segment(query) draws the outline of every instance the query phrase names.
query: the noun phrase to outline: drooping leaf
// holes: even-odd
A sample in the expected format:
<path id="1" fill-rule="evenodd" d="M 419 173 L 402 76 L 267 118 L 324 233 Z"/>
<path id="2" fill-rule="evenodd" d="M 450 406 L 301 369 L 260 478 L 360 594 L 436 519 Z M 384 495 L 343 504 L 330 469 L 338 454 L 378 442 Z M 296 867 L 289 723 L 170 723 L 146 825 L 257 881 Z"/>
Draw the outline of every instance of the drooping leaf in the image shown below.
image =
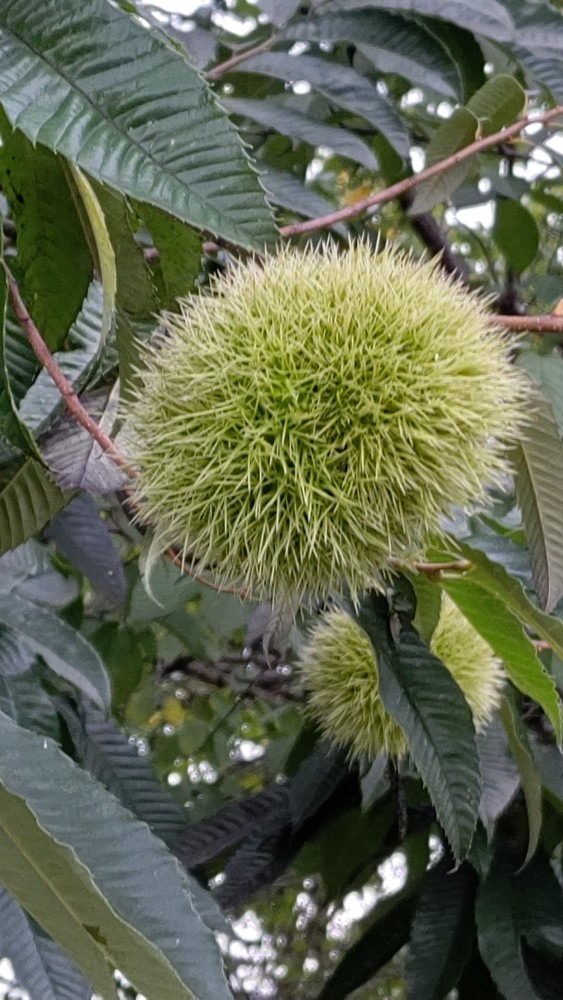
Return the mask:
<path id="1" fill-rule="evenodd" d="M 320 808 L 329 797 L 334 794 L 349 771 L 346 752 L 332 747 L 322 742 L 301 765 L 289 784 L 289 804 L 292 826 L 297 829 Z"/>
<path id="2" fill-rule="evenodd" d="M 43 931 L 6 890 L 0 887 L 0 952 L 10 959 L 17 979 L 30 995 L 45 1000 L 90 1000 L 91 989 L 77 967 Z"/>
<path id="3" fill-rule="evenodd" d="M 38 456 L 38 451 L 34 441 L 27 428 L 20 418 L 9 365 L 8 344 L 9 328 L 7 322 L 7 315 L 8 293 L 6 273 L 3 268 L 0 277 L 0 434 L 3 440 L 11 446 L 16 455 L 21 452 Z M 23 351 L 25 368 L 29 369 L 27 352 Z M 31 368 L 32 378 L 35 370 L 35 364 Z M 16 340 L 15 345 L 19 346 L 20 341 Z"/>
<path id="4" fill-rule="evenodd" d="M 540 637 L 550 644 L 558 656 L 563 657 L 563 623 L 541 611 L 528 600 L 519 581 L 510 576 L 503 566 L 490 560 L 485 554 L 460 542 L 459 548 L 463 556 L 472 562 L 471 581 L 504 604 L 505 608 L 518 618 L 523 625 L 530 627 L 537 632 Z M 541 696 L 541 703 L 554 728 L 559 744 L 563 738 L 563 725 L 561 715 L 561 705 L 553 683 L 548 684 L 541 674 L 537 674 L 535 680 L 540 682 L 538 692 Z"/>
<path id="5" fill-rule="evenodd" d="M 68 506 L 52 521 L 46 531 L 46 537 L 54 541 L 60 551 L 79 572 L 84 574 L 93 586 L 114 603 L 120 606 L 124 604 L 126 593 L 126 582 L 120 553 L 94 499 L 87 495 L 80 495 L 72 500 Z"/>
<path id="6" fill-rule="evenodd" d="M 361 936 L 346 952 L 319 994 L 318 1000 L 342 1000 L 366 982 L 405 945 L 409 937 L 411 920 L 415 909 L 420 883 L 427 860 L 427 850 L 419 850 L 418 834 L 407 839 L 403 847 L 409 860 L 409 883 L 404 889 L 388 898 L 379 901 L 365 922 Z"/>
<path id="7" fill-rule="evenodd" d="M 512 756 L 516 763 L 519 771 L 522 788 L 526 803 L 528 822 L 528 848 L 523 862 L 523 866 L 527 865 L 537 849 L 542 825 L 542 797 L 541 780 L 535 765 L 526 729 L 520 717 L 518 702 L 507 693 L 504 698 L 501 708 L 501 715 L 508 739 Z"/>
<path id="8" fill-rule="evenodd" d="M 77 317 L 92 277 L 93 264 L 65 175 L 62 160 L 44 147 L 35 145 L 18 130 L 11 128 L 2 113 L 0 120 L 2 143 L 0 158 L 0 173 L 3 189 L 9 201 L 11 214 L 17 228 L 17 266 L 18 282 L 22 296 L 44 340 L 52 351 L 61 350 L 70 327 Z"/>
<path id="9" fill-rule="evenodd" d="M 352 41 L 374 65 L 379 72 L 401 74 L 412 83 L 435 89 L 441 95 L 455 97 L 459 92 L 460 81 L 455 66 L 446 49 L 426 28 L 422 23 L 383 11 L 356 10 L 343 13 L 321 14 L 303 19 L 297 19 L 284 30 L 282 37 L 320 42 Z"/>
<path id="10" fill-rule="evenodd" d="M 24 728 L 51 738 L 58 743 L 60 739 L 60 722 L 52 699 L 43 686 L 43 681 L 47 668 L 37 663 L 25 673 L 16 676 L 0 678 L 0 711 Z"/>
<path id="11" fill-rule="evenodd" d="M 450 118 L 437 128 L 426 150 L 426 166 L 430 166 L 451 156 L 475 140 L 478 130 L 478 121 L 475 115 L 465 107 L 455 108 Z M 415 190 L 415 195 L 409 213 L 415 215 L 430 210 L 437 202 L 446 200 L 463 181 L 469 169 L 469 162 L 465 160 L 444 170 L 440 173 L 418 184 Z"/>
<path id="12" fill-rule="evenodd" d="M 421 892 L 412 923 L 406 969 L 406 980 L 409 993 L 418 1000 L 442 1000 L 457 983 L 471 949 L 473 937 L 473 903 L 476 879 L 474 871 L 468 863 L 462 864 L 457 870 L 453 870 L 452 859 L 447 853 L 436 866 L 428 872 L 422 884 Z"/>
<path id="13" fill-rule="evenodd" d="M 544 395 L 539 390 L 534 393 L 530 404 L 533 408 L 533 419 L 527 426 L 525 435 L 515 450 L 514 459 L 516 470 L 516 491 L 527 539 L 534 581 L 542 607 L 551 612 L 563 596 L 563 514 L 557 499 L 559 490 L 563 490 L 563 446 L 552 408 Z"/>
<path id="14" fill-rule="evenodd" d="M 251 57 L 240 65 L 240 71 L 262 74 L 286 81 L 306 80 L 333 103 L 363 117 L 382 133 L 399 155 L 405 157 L 408 152 L 408 133 L 401 119 L 393 107 L 379 92 L 371 82 L 351 68 L 312 56 L 293 56 L 283 52 L 268 52 Z"/>
<path id="15" fill-rule="evenodd" d="M 471 712 L 457 684 L 444 666 L 420 639 L 409 621 L 401 619 L 400 638 L 396 645 L 391 638 L 387 600 L 373 593 L 362 602 L 356 617 L 373 644 L 378 665 L 380 695 L 386 709 L 400 725 L 407 736 L 410 753 L 428 790 L 455 857 L 461 860 L 469 849 L 477 821 L 480 792 L 479 766 Z"/>
<path id="16" fill-rule="evenodd" d="M 102 210 L 114 255 L 117 273 L 116 302 L 119 307 L 133 316 L 145 317 L 156 311 L 158 305 L 156 291 L 149 266 L 145 259 L 142 245 L 136 238 L 139 222 L 127 198 L 104 185 L 96 184 L 94 188 L 97 199 Z"/>
<path id="17" fill-rule="evenodd" d="M 116 965 L 140 992 L 164 1000 L 228 1000 L 229 992 L 213 937 L 194 910 L 189 891 L 189 880 L 161 842 L 105 789 L 63 754 L 53 742 L 21 729 L 5 717 L 0 717 L 0 880 L 82 970 L 96 991 L 106 998 L 115 994 L 110 969 Z M 39 781 L 37 760 L 43 761 Z"/>
<path id="18" fill-rule="evenodd" d="M 104 666 L 97 652 L 83 636 L 50 610 L 13 594 L 8 595 L 0 594 L 0 622 L 21 635 L 30 649 L 41 656 L 54 672 L 77 687 L 103 709 L 107 709 L 110 701 L 110 685 Z"/>
<path id="19" fill-rule="evenodd" d="M 525 633 L 517 615 L 503 601 L 501 595 L 495 596 L 482 586 L 472 570 L 466 577 L 456 580 L 442 580 L 443 587 L 465 616 L 503 662 L 510 678 L 517 688 L 540 704 L 555 726 L 557 726 L 560 711 L 554 681 L 546 672 L 532 643 Z"/>
<path id="20" fill-rule="evenodd" d="M 328 125 L 308 115 L 270 100 L 262 100 L 223 98 L 222 103 L 228 112 L 245 117 L 279 133 L 315 146 L 326 146 L 339 156 L 348 158 L 364 166 L 369 170 L 376 170 L 378 165 L 376 157 L 368 145 L 348 130 Z"/>
<path id="21" fill-rule="evenodd" d="M 252 835 L 235 853 L 225 866 L 223 874 L 224 879 L 216 891 L 216 896 L 221 906 L 227 909 L 238 908 L 257 892 L 270 884 L 281 875 L 296 853 L 296 848 L 291 845 L 290 827 L 278 813 L 264 821 L 260 830 Z"/>
<path id="22" fill-rule="evenodd" d="M 288 800 L 287 789 L 275 784 L 254 795 L 246 796 L 228 803 L 207 819 L 196 822 L 185 828 L 172 846 L 173 853 L 180 858 L 187 868 L 197 868 L 223 853 L 254 833 L 263 823 L 271 820 L 273 814 L 279 815 L 284 826 L 288 818 Z"/>
<path id="23" fill-rule="evenodd" d="M 259 252 L 276 235 L 260 186 L 233 128 L 215 101 L 210 89 L 187 60 L 123 11 L 103 0 L 90 0 L 77 6 L 72 0 L 49 0 L 33 12 L 23 0 L 4 0 L 0 5 L 0 47 L 1 53 L 0 100 L 11 123 L 16 126 L 34 143 L 39 143 L 66 157 L 95 179 L 137 199 L 155 205 L 198 227 Z"/>
<path id="24" fill-rule="evenodd" d="M 468 30 L 477 35 L 483 35 L 498 41 L 511 41 L 514 34 L 514 27 L 508 11 L 498 0 L 491 0 L 486 7 L 476 7 L 472 0 L 454 0 L 446 5 L 440 0 L 320 0 L 319 6 L 322 12 L 348 11 L 358 9 L 382 9 L 443 19 Z"/>
<path id="25" fill-rule="evenodd" d="M 57 702 L 73 743 L 77 760 L 95 778 L 99 781 L 128 809 L 139 819 L 146 823 L 158 837 L 168 844 L 172 843 L 184 828 L 186 823 L 182 810 L 175 802 L 165 786 L 160 783 L 149 760 L 139 755 L 137 747 L 133 745 L 115 724 L 90 702 L 84 699 L 76 705 L 62 699 Z"/>
<path id="26" fill-rule="evenodd" d="M 34 664 L 36 657 L 36 653 L 28 647 L 21 635 L 4 626 L 0 626 L 0 677 L 11 677 L 26 672 Z"/>
<path id="27" fill-rule="evenodd" d="M 57 483 L 64 489 L 82 489 L 93 494 L 101 494 L 120 489 L 129 481 L 126 472 L 116 465 L 82 425 L 78 423 L 72 414 L 64 414 L 42 444 L 42 453 Z M 115 389 L 110 392 L 104 387 L 89 394 L 81 399 L 82 405 L 106 433 L 111 433 L 116 416 L 117 396 Z"/>
<path id="28" fill-rule="evenodd" d="M 494 831 L 495 823 L 514 797 L 519 787 L 520 781 L 518 769 L 510 753 L 506 731 L 500 719 L 496 715 L 477 737 L 482 783 L 482 789 L 480 807 L 480 817 L 490 839 Z"/>
<path id="29" fill-rule="evenodd" d="M 538 226 L 531 212 L 519 202 L 512 199 L 500 197 L 496 200 L 495 221 L 492 232 L 493 239 L 512 270 L 519 276 L 534 260 L 538 252 L 540 239 Z"/>
<path id="30" fill-rule="evenodd" d="M 544 355 L 532 350 L 521 350 L 518 359 L 518 366 L 524 369 L 540 388 L 551 404 L 561 437 L 563 435 L 563 359 L 556 351 Z"/>
<path id="31" fill-rule="evenodd" d="M 44 467 L 34 459 L 29 458 L 15 473 L 10 481 L 0 492 L 0 554 L 8 551 L 25 542 L 43 528 L 68 502 L 71 495 L 56 486 Z"/>

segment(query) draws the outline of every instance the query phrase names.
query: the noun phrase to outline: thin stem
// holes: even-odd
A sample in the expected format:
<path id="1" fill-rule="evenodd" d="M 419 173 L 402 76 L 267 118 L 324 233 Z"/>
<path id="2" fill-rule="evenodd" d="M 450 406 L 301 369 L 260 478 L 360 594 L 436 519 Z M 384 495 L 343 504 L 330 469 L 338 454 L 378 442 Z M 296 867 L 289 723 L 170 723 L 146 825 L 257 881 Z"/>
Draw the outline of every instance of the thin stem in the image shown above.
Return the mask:
<path id="1" fill-rule="evenodd" d="M 230 71 L 231 69 L 255 55 L 270 49 L 277 39 L 273 34 L 268 39 L 261 43 L 237 53 L 228 59 L 207 71 L 205 75 L 208 81 L 214 81 Z"/>
<path id="2" fill-rule="evenodd" d="M 503 315 L 492 317 L 493 322 L 500 325 L 506 329 L 518 332 L 525 332 L 563 334 L 563 315 L 551 314 L 544 315 L 519 316 Z"/>
<path id="3" fill-rule="evenodd" d="M 37 359 L 42 367 L 46 369 L 62 397 L 68 410 L 76 420 L 98 444 L 117 466 L 125 469 L 131 479 L 136 475 L 136 471 L 116 447 L 111 439 L 85 409 L 79 399 L 73 387 L 57 364 L 25 306 L 16 282 L 6 263 L 2 261 L 8 284 L 9 297 L 16 319 L 24 332 Z"/>
<path id="4" fill-rule="evenodd" d="M 559 106 L 539 116 L 528 116 L 497 132 L 474 142 L 441 161 L 430 166 L 418 173 L 400 181 L 381 191 L 377 192 L 350 205 L 318 218 L 288 225 L 279 230 L 283 237 L 289 237 L 328 228 L 337 223 L 357 217 L 376 205 L 385 203 L 399 197 L 429 178 L 436 176 L 464 161 L 477 153 L 517 135 L 529 125 L 549 122 L 558 115 L 563 114 L 563 106 Z"/>

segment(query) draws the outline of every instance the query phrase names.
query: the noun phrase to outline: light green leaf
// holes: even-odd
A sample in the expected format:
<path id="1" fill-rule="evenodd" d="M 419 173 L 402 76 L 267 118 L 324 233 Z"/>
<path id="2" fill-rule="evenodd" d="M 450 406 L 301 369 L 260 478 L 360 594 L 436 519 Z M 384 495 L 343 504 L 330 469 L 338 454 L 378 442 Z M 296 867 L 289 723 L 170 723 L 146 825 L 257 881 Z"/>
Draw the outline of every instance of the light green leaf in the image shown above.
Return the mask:
<path id="1" fill-rule="evenodd" d="M 514 77 L 504 74 L 500 74 L 487 81 L 470 99 L 467 104 L 467 109 L 475 115 L 479 122 L 479 134 L 484 136 L 493 134 L 514 121 L 526 110 L 526 93 Z"/>
<path id="2" fill-rule="evenodd" d="M 475 140 L 479 125 L 476 116 L 466 108 L 455 108 L 450 118 L 436 129 L 426 150 L 426 166 L 430 166 L 449 157 Z M 419 214 L 432 208 L 437 202 L 446 200 L 463 181 L 469 169 L 469 161 L 465 160 L 418 184 L 410 211 L 411 215 Z"/>
<path id="3" fill-rule="evenodd" d="M 248 118 L 257 123 L 297 140 L 306 142 L 311 145 L 328 147 L 334 154 L 348 158 L 364 166 L 369 170 L 376 171 L 378 166 L 377 159 L 369 146 L 347 129 L 331 126 L 308 115 L 270 100 L 261 100 L 222 98 L 222 104 L 228 112 Z"/>
<path id="4" fill-rule="evenodd" d="M 104 710 L 109 706 L 111 695 L 109 681 L 103 664 L 97 652 L 83 636 L 50 610 L 12 593 L 8 595 L 0 594 L 0 622 L 22 636 L 30 649 L 42 657 L 54 672 L 78 688 Z"/>
<path id="5" fill-rule="evenodd" d="M 40 463 L 30 458 L 15 472 L 10 481 L 0 492 L 0 555 L 26 541 L 39 531 L 69 502 L 71 495 L 55 485 L 45 469 Z"/>
<path id="6" fill-rule="evenodd" d="M 374 84 L 351 68 L 312 56 L 292 56 L 284 52 L 267 52 L 252 57 L 240 64 L 240 71 L 262 74 L 284 80 L 306 80 L 333 103 L 363 117 L 382 133 L 399 155 L 404 157 L 408 154 L 409 140 L 406 128 L 393 106 L 379 92 Z"/>
<path id="7" fill-rule="evenodd" d="M 110 969 L 117 966 L 139 991 L 158 1000 L 226 1000 L 230 997 L 215 940 L 193 908 L 189 890 L 190 881 L 159 840 L 96 781 L 64 755 L 53 742 L 22 729 L 0 715 L 0 881 L 80 967 L 96 991 L 106 999 L 115 994 Z"/>
<path id="8" fill-rule="evenodd" d="M 371 592 L 354 615 L 373 643 L 378 665 L 380 695 L 386 709 L 402 728 L 407 736 L 410 753 L 427 788 L 456 859 L 462 859 L 469 849 L 477 821 L 480 793 L 479 765 L 471 712 L 460 689 L 446 668 L 420 639 L 409 622 L 401 620 L 399 641 L 395 644 L 390 638 L 387 600 Z"/>
<path id="9" fill-rule="evenodd" d="M 514 27 L 508 11 L 498 0 L 488 0 L 486 7 L 476 6 L 473 0 L 453 0 L 446 4 L 441 0 L 317 0 L 316 5 L 321 13 L 362 9 L 384 9 L 390 11 L 403 12 L 409 15 L 419 15 L 441 19 L 467 29 L 475 34 L 491 38 L 497 41 L 511 41 L 514 35 Z"/>
<path id="10" fill-rule="evenodd" d="M 461 81 L 447 50 L 422 23 L 383 11 L 356 10 L 344 13 L 327 14 L 298 19 L 287 27 L 281 35 L 285 38 L 323 42 L 352 41 L 374 65 L 379 72 L 400 74 L 414 84 L 432 88 L 445 97 L 458 95 Z"/>
<path id="11" fill-rule="evenodd" d="M 540 240 L 538 226 L 533 216 L 524 205 L 512 199 L 500 197 L 496 200 L 495 221 L 492 232 L 493 239 L 509 265 L 516 274 L 520 275 L 534 260 L 538 252 Z"/>
<path id="12" fill-rule="evenodd" d="M 523 630 L 521 621 L 507 606 L 502 597 L 491 594 L 476 578 L 476 572 L 472 571 L 461 579 L 442 579 L 441 585 L 475 629 L 486 641 L 495 653 L 503 662 L 508 675 L 517 688 L 540 704 L 554 725 L 558 725 L 560 707 L 554 682 L 539 660 L 535 648 Z"/>
<path id="13" fill-rule="evenodd" d="M 207 85 L 185 57 L 141 25 L 135 18 L 105 0 L 48 0 L 36 9 L 23 0 L 0 0 L 0 101 L 12 125 L 16 125 L 32 141 L 63 155 L 91 177 L 137 199 L 159 207 L 185 221 L 245 247 L 260 251 L 277 236 L 257 178 L 235 131 Z"/>
<path id="14" fill-rule="evenodd" d="M 117 274 L 116 301 L 118 307 L 134 317 L 146 317 L 157 311 L 158 303 L 155 285 L 149 266 L 145 260 L 142 245 L 135 237 L 140 225 L 140 221 L 134 212 L 127 198 L 106 186 L 97 183 L 94 188 L 98 202 L 103 212 L 114 255 Z"/>
<path id="15" fill-rule="evenodd" d="M 159 292 L 161 306 L 177 311 L 177 299 L 188 295 L 194 291 L 197 277 L 201 270 L 202 244 L 201 237 L 187 225 L 159 210 L 149 205 L 137 205 L 137 210 L 149 230 L 159 254 L 155 270 L 155 276 Z"/>
<path id="16" fill-rule="evenodd" d="M 528 864 L 535 853 L 539 840 L 542 822 L 542 789 L 540 777 L 534 762 L 527 733 L 519 714 L 519 707 L 514 698 L 508 692 L 503 701 L 501 708 L 501 716 L 507 734 L 511 752 L 518 768 L 527 809 L 528 823 L 528 847 L 522 867 Z"/>
<path id="17" fill-rule="evenodd" d="M 563 495 L 563 445 L 551 405 L 539 389 L 531 394 L 530 407 L 534 417 L 527 425 L 522 439 L 515 451 L 513 459 L 516 471 L 515 486 L 527 540 L 534 581 L 540 602 L 546 611 L 552 611 L 563 596 L 563 512 L 559 498 Z"/>
<path id="18" fill-rule="evenodd" d="M 471 574 L 471 582 L 499 600 L 522 624 L 531 628 L 543 639 L 550 644 L 556 654 L 563 659 L 563 623 L 541 611 L 528 600 L 520 583 L 508 574 L 504 567 L 492 561 L 482 552 L 459 541 L 458 546 L 462 555 L 473 563 Z M 548 691 L 546 684 L 542 693 L 542 706 L 553 725 L 559 744 L 563 738 L 563 721 L 561 715 L 561 704 L 554 685 L 551 681 L 552 690 Z"/>

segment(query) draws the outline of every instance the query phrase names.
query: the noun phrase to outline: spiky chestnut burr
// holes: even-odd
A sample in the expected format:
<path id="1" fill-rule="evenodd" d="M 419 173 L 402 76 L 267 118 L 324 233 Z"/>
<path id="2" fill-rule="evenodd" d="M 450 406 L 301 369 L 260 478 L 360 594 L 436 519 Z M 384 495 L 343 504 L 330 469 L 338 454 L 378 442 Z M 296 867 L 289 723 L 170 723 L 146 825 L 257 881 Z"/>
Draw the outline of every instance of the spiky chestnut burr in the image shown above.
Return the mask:
<path id="1" fill-rule="evenodd" d="M 213 283 L 212 294 L 196 295 L 180 304 L 181 312 L 163 317 L 170 337 L 159 350 L 149 349 L 137 397 L 125 410 L 135 443 L 132 456 L 140 470 L 137 493 L 143 517 L 156 526 L 158 545 L 180 545 L 185 557 L 213 566 L 219 583 L 240 583 L 254 595 L 286 604 L 348 588 L 352 595 L 376 584 L 392 555 L 404 559 L 419 551 L 453 504 L 466 507 L 483 496 L 484 486 L 506 471 L 504 447 L 514 441 L 521 418 L 522 380 L 508 360 L 506 341 L 492 327 L 484 302 L 443 274 L 436 265 L 388 248 L 377 254 L 361 241 L 342 254 L 332 247 L 300 251 L 288 247 L 263 262 L 236 267 Z"/>
<path id="2" fill-rule="evenodd" d="M 339 609 L 334 609 L 322 616 L 313 627 L 299 657 L 300 670 L 307 694 L 307 711 L 317 723 L 327 739 L 339 746 L 348 747 L 352 757 L 366 756 L 372 758 L 382 752 L 398 759 L 406 755 L 408 744 L 404 731 L 385 709 L 379 691 L 377 658 L 367 634 L 350 615 Z M 439 621 L 431 641 L 431 649 L 444 664 L 460 687 L 472 711 L 476 730 L 483 728 L 499 705 L 505 677 L 503 669 L 490 648 L 447 595 L 443 596 Z"/>

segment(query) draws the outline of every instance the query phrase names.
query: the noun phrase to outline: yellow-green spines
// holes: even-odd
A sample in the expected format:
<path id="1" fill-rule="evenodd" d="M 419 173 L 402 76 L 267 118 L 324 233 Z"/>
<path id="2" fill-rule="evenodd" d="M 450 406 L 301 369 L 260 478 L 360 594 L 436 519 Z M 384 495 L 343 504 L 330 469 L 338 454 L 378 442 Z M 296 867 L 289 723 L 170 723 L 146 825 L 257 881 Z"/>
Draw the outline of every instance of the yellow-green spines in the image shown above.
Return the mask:
<path id="1" fill-rule="evenodd" d="M 150 351 L 138 396 L 128 409 L 139 471 L 138 498 L 145 518 L 156 526 L 162 545 L 172 544 L 214 568 L 219 582 L 240 582 L 255 595 L 296 600 L 340 590 L 344 581 L 353 594 L 377 582 L 391 555 L 403 558 L 419 550 L 453 503 L 464 507 L 482 496 L 484 485 L 506 470 L 503 446 L 515 439 L 523 390 L 519 375 L 509 363 L 505 341 L 492 331 L 484 304 L 445 276 L 436 265 L 387 249 L 377 255 L 363 242 L 340 254 L 334 248 L 297 250 L 288 247 L 263 262 L 236 267 L 213 284 L 212 293 L 183 301 L 180 314 L 163 317 L 170 336 L 160 349 Z"/>
<path id="2" fill-rule="evenodd" d="M 408 748 L 406 736 L 384 707 L 379 692 L 377 660 L 370 640 L 362 628 L 344 611 L 334 609 L 325 614 L 312 628 L 300 656 L 300 667 L 307 694 L 307 711 L 316 721 L 324 735 L 334 744 L 348 748 L 353 758 L 365 755 L 370 758 L 382 752 L 396 758 L 404 757 Z M 504 676 L 503 668 L 487 644 L 448 597 L 444 595 L 439 622 L 431 642 L 431 650 L 440 658 L 460 687 L 471 709 L 477 731 L 484 726 L 499 705 Z"/>

